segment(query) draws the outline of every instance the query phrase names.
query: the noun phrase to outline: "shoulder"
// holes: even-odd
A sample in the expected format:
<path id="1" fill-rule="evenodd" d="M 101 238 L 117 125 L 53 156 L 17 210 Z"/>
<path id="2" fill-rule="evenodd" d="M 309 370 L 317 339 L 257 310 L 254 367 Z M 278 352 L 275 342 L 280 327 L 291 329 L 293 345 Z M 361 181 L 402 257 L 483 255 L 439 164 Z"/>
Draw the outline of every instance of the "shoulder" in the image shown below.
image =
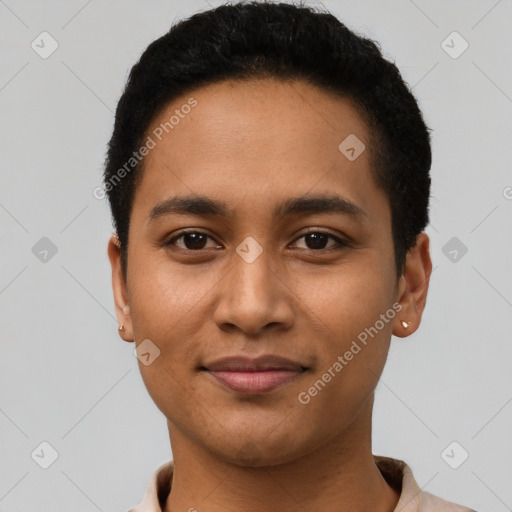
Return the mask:
<path id="1" fill-rule="evenodd" d="M 144 497 L 141 503 L 136 506 L 131 508 L 128 512 L 161 512 L 164 510 L 166 501 L 171 488 L 174 470 L 174 461 L 170 460 L 158 467 L 152 474 Z"/>
<path id="2" fill-rule="evenodd" d="M 374 455 L 375 462 L 384 477 L 389 484 L 400 492 L 400 498 L 394 512 L 477 512 L 472 509 L 451 502 L 422 490 L 417 483 L 411 469 L 404 461 L 387 457 Z"/>
<path id="3" fill-rule="evenodd" d="M 420 496 L 418 512 L 476 512 L 475 510 L 445 500 L 439 497 L 425 491 L 421 491 Z"/>

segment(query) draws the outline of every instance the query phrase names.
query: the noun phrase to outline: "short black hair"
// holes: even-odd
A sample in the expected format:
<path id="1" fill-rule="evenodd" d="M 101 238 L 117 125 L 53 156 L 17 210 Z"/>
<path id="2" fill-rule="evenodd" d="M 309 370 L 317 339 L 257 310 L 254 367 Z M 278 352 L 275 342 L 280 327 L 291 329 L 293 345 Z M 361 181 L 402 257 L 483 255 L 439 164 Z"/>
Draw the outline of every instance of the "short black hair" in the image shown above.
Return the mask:
<path id="1" fill-rule="evenodd" d="M 194 15 L 173 25 L 167 33 L 150 44 L 133 67 L 116 109 L 114 130 L 108 146 L 104 175 L 104 183 L 112 213 L 112 217 L 121 247 L 121 265 L 126 278 L 129 222 L 136 187 L 144 164 L 131 158 L 143 143 L 152 120 L 172 100 L 199 87 L 225 80 L 242 80 L 269 77 L 284 80 L 301 79 L 335 95 L 349 99 L 358 111 L 368 127 L 371 141 L 370 154 L 372 175 L 377 186 L 385 192 L 389 199 L 397 278 L 403 272 L 406 254 L 429 221 L 430 174 L 431 160 L 430 130 L 426 125 L 413 93 L 403 80 L 396 65 L 383 57 L 378 43 L 356 34 L 328 12 L 301 4 L 273 3 L 254 1 L 223 5 Z"/>

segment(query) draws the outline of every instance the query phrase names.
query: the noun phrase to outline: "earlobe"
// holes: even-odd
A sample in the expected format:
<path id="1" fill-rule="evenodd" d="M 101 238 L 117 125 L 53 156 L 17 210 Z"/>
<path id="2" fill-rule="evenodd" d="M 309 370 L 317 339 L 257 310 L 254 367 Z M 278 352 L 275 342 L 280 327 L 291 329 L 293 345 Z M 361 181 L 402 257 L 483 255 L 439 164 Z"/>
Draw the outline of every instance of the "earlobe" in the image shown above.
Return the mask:
<path id="1" fill-rule="evenodd" d="M 429 248 L 429 239 L 427 234 L 423 232 L 418 235 L 416 243 L 407 253 L 404 272 L 400 279 L 397 295 L 397 300 L 401 306 L 400 315 L 397 316 L 393 328 L 393 335 L 400 337 L 407 337 L 418 329 L 426 303 L 430 277 L 432 269 L 432 265 Z"/>
<path id="2" fill-rule="evenodd" d="M 120 254 L 121 246 L 117 234 L 114 233 L 110 238 L 108 245 L 108 256 L 110 261 L 112 274 L 112 286 L 117 318 L 119 323 L 118 333 L 123 340 L 129 342 L 134 342 L 130 308 L 128 301 L 127 286 L 122 272 Z"/>

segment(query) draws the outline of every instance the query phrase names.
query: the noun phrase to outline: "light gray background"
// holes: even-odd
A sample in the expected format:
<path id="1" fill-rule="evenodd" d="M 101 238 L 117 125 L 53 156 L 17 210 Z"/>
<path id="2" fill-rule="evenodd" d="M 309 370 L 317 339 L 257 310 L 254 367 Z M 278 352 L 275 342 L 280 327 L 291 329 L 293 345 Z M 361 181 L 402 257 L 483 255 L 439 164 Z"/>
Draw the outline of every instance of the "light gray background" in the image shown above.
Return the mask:
<path id="1" fill-rule="evenodd" d="M 105 148 L 113 127 L 113 112 L 130 68 L 149 43 L 167 31 L 173 21 L 208 7 L 207 1 L 42 1 L 0 0 L 0 35 L 2 54 L 0 77 L 1 132 L 0 233 L 1 246 L 0 283 L 0 511 L 123 511 L 141 501 L 151 473 L 171 456 L 165 420 L 145 391 L 132 349 L 117 336 L 106 244 L 112 229 L 106 201 L 93 198 L 92 190 L 100 184 Z M 433 181 L 430 234 L 434 266 L 428 303 L 420 330 L 407 339 L 394 338 L 388 363 L 377 390 L 374 423 L 374 452 L 403 459 L 412 467 L 419 485 L 429 491 L 482 512 L 512 510 L 512 431 L 512 271 L 512 184 L 511 161 L 512 107 L 511 34 L 512 8 L 511 1 L 338 1 L 324 1 L 324 5 L 353 29 L 379 41 L 386 56 L 395 61 L 418 98 L 428 124 L 433 130 Z M 469 452 L 469 458 L 457 469 L 450 468 L 440 454 L 454 440 Z M 42 59 L 30 45 L 45 30 L 60 44 L 50 58 Z M 440 43 L 456 30 L 470 45 L 456 60 L 446 53 Z M 42 469 L 30 455 L 45 440 L 60 454 L 48 469 Z M 49 237 L 59 251 L 45 263 L 39 260 L 31 250 L 42 237 Z M 453 236 L 463 242 L 469 251 L 454 263 L 441 250 Z"/>

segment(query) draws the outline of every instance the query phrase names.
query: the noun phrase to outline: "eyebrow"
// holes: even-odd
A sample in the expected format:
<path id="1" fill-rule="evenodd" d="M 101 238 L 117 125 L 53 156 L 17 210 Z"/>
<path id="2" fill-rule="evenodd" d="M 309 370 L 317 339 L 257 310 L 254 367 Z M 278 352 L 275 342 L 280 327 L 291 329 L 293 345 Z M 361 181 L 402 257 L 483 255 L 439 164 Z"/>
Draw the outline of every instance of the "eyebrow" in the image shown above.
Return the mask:
<path id="1" fill-rule="evenodd" d="M 302 196 L 291 198 L 276 206 L 273 212 L 275 218 L 308 214 L 341 213 L 360 220 L 369 216 L 361 207 L 350 201 L 337 195 L 320 195 L 318 196 Z M 190 195 L 192 196 L 173 196 L 156 204 L 149 213 L 149 222 L 170 214 L 189 214 L 201 216 L 215 216 L 225 218 L 230 217 L 230 211 L 225 203 L 205 196 Z"/>

